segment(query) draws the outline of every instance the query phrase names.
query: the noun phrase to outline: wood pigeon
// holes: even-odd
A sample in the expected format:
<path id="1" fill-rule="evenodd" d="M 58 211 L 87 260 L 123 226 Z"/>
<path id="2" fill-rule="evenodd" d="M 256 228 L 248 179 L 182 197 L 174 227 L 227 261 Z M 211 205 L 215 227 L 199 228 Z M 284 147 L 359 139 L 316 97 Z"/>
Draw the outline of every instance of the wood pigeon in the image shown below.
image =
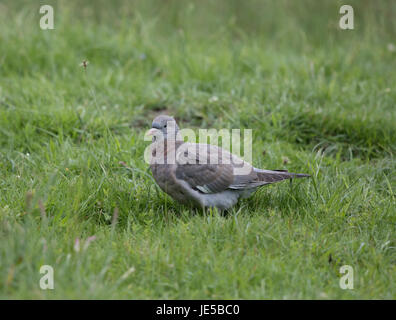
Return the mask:
<path id="1" fill-rule="evenodd" d="M 287 179 L 310 177 L 306 174 L 291 173 L 286 170 L 267 170 L 255 168 L 250 164 L 218 146 L 200 143 L 194 143 L 184 142 L 178 134 L 180 130 L 172 116 L 161 115 L 156 117 L 152 123 L 152 127 L 146 134 L 153 136 L 150 148 L 150 167 L 155 180 L 162 190 L 178 201 L 185 204 L 191 204 L 198 207 L 215 207 L 221 210 L 225 210 L 235 205 L 240 198 L 248 197 L 260 187 Z"/>

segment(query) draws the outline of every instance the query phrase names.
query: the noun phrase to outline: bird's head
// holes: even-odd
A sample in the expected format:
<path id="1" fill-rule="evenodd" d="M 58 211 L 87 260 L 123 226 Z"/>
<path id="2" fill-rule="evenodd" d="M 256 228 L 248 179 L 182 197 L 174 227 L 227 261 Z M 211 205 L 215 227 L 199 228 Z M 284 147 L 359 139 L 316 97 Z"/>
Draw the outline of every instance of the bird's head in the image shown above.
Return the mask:
<path id="1" fill-rule="evenodd" d="M 152 135 L 153 137 L 153 141 L 158 141 L 158 140 L 171 138 L 176 139 L 176 136 L 179 130 L 179 128 L 174 118 L 170 116 L 165 115 L 161 115 L 159 116 L 158 116 L 153 120 L 151 129 L 147 132 L 147 135 Z"/>

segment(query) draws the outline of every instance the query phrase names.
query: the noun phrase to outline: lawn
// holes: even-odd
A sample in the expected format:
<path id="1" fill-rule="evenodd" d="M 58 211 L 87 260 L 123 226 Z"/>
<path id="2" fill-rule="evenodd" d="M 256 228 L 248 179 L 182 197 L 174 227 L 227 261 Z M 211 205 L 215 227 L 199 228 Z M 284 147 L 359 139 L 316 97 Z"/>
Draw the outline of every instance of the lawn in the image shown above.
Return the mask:
<path id="1" fill-rule="evenodd" d="M 199 1 L 22 1 L 0 0 L 0 299 L 389 299 L 396 299 L 396 161 L 396 1 L 349 1 L 355 11 L 354 30 L 340 30 L 338 23 L 342 1 L 241 1 L 237 0 Z M 174 114 L 181 128 L 244 128 L 253 130 L 253 163 L 256 167 L 310 173 L 312 178 L 265 187 L 226 213 L 194 209 L 178 204 L 156 186 L 143 154 L 148 144 L 143 137 L 157 114 Z M 55 30 L 41 30 L 39 8 L 44 3 L 54 7 Z M 54 271 L 54 290 L 42 290 L 39 285 L 41 265 L 51 265 Z M 340 268 L 343 264 L 354 268 L 353 290 L 340 289 Z M 89 60 L 86 70 L 79 64 L 84 60 Z"/>

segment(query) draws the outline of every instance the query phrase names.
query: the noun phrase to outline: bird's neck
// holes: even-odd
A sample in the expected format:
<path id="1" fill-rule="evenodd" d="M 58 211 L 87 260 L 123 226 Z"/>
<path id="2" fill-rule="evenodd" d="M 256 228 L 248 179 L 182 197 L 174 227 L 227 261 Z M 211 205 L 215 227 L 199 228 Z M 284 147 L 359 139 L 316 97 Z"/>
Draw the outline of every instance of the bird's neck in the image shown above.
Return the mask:
<path id="1" fill-rule="evenodd" d="M 171 138 L 167 137 L 167 138 L 154 142 L 152 146 L 153 153 L 152 156 L 156 158 L 156 162 L 161 163 L 160 159 L 163 159 L 164 163 L 167 164 L 175 164 L 175 161 L 176 151 L 180 145 L 184 143 L 184 141 L 175 139 L 176 138 Z"/>

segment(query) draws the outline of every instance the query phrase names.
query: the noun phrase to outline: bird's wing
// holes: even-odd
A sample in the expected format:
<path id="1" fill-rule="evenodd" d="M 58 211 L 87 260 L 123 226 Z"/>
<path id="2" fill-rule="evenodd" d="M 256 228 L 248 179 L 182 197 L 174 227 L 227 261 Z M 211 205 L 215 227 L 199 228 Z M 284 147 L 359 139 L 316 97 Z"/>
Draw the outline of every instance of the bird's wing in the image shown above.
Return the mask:
<path id="1" fill-rule="evenodd" d="M 186 181 L 191 187 L 205 193 L 215 193 L 223 191 L 232 187 L 234 183 L 247 183 L 257 176 L 251 166 L 246 163 L 248 167 L 248 174 L 242 178 L 235 174 L 235 169 L 239 165 L 234 163 L 237 160 L 244 162 L 225 150 L 214 145 L 202 144 L 184 143 L 176 150 L 176 178 Z"/>

